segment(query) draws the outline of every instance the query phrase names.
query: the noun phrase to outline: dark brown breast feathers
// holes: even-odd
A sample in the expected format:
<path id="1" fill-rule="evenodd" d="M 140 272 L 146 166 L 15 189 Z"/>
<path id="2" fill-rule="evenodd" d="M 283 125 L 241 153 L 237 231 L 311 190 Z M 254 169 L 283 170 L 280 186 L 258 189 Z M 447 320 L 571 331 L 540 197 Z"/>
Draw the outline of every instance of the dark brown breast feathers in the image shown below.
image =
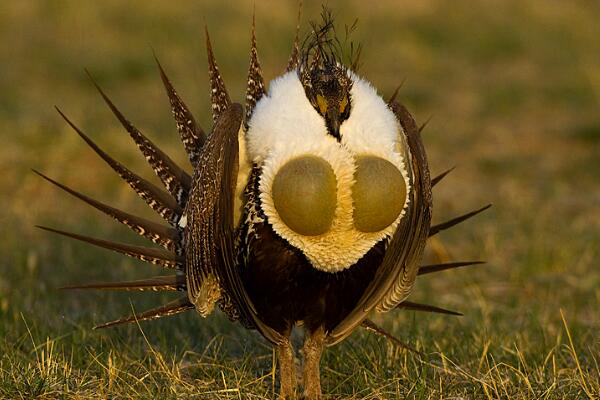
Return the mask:
<path id="1" fill-rule="evenodd" d="M 334 328 L 354 307 L 373 277 L 383 258 L 385 245 L 383 241 L 377 244 L 354 265 L 338 273 L 329 273 L 315 269 L 301 251 L 293 247 L 284 239 L 275 233 L 261 209 L 258 188 L 260 170 L 254 167 L 246 191 L 247 200 L 241 226 L 238 232 L 238 257 L 243 283 L 261 318 L 265 323 L 280 333 L 287 332 L 296 322 L 303 321 L 309 331 L 323 325 L 328 332 Z"/>

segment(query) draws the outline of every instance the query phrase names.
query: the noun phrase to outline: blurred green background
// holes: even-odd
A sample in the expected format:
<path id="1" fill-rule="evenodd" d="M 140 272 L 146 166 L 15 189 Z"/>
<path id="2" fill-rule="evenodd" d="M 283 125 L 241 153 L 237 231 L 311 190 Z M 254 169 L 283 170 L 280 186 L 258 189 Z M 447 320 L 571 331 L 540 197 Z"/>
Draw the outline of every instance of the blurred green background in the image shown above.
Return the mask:
<path id="1" fill-rule="evenodd" d="M 391 381 L 398 396 L 420 393 L 424 398 L 476 393 L 483 396 L 535 397 L 542 393 L 583 396 L 598 383 L 600 273 L 600 3 L 585 1 L 387 1 L 369 3 L 362 1 L 327 1 L 341 27 L 359 18 L 353 40 L 363 44 L 361 73 L 386 97 L 405 79 L 399 97 L 420 123 L 432 117 L 423 134 L 433 175 L 455 165 L 459 167 L 434 190 L 434 221 L 441 221 L 492 201 L 493 210 L 432 240 L 427 261 L 485 259 L 488 265 L 419 278 L 412 299 L 464 311 L 462 319 L 400 311 L 377 321 L 427 353 L 438 352 L 468 374 L 448 375 L 399 355 L 381 341 L 359 332 L 324 358 L 324 392 L 355 398 L 395 398 L 383 389 Z M 267 82 L 281 73 L 287 62 L 296 23 L 296 2 L 143 1 L 111 1 L 100 2 L 52 1 L 1 2 L 0 13 L 0 253 L 0 397 L 107 394 L 128 396 L 160 393 L 169 383 L 156 378 L 157 367 L 148 358 L 148 344 L 178 367 L 189 362 L 187 351 L 213 355 L 211 366 L 227 373 L 217 378 L 197 372 L 189 377 L 195 388 L 228 386 L 226 382 L 250 382 L 271 370 L 271 352 L 260 339 L 217 315 L 203 321 L 193 314 L 141 325 L 150 343 L 146 343 L 137 326 L 92 333 L 91 325 L 158 302 L 153 294 L 67 293 L 55 290 L 63 284 L 90 280 L 144 277 L 158 272 L 154 267 L 34 229 L 37 223 L 91 235 L 144 243 L 128 230 L 41 180 L 30 171 L 32 167 L 95 198 L 144 216 L 152 216 L 142 201 L 68 128 L 52 107 L 57 105 L 108 152 L 148 179 L 156 179 L 129 138 L 96 93 L 82 68 L 90 72 L 132 122 L 176 159 L 187 165 L 152 55 L 154 49 L 175 86 L 205 129 L 210 129 L 209 96 L 203 28 L 208 26 L 217 60 L 233 100 L 243 101 L 254 3 L 259 54 Z M 44 375 L 39 367 L 41 343 L 53 343 L 56 365 L 70 366 L 71 372 Z M 128 372 L 136 384 L 110 383 L 109 363 L 130 364 L 141 358 L 138 370 Z M 302 34 L 320 14 L 320 3 L 305 0 Z M 269 397 L 273 380 L 263 380 L 239 392 Z M 141 386 L 141 371 L 149 371 L 157 385 Z M 373 375 L 347 377 L 358 364 Z M 570 347 L 561 310 L 574 343 Z M 214 336 L 226 339 L 214 348 Z M 364 360 L 357 349 L 373 356 Z"/>

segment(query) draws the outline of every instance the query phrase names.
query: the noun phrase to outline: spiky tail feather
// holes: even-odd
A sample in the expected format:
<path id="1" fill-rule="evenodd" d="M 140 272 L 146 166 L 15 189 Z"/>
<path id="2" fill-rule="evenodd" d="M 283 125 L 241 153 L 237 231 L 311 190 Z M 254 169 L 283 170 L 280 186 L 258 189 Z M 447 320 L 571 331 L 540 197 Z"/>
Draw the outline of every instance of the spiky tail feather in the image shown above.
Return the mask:
<path id="1" fill-rule="evenodd" d="M 90 237 L 56 229 L 44 226 L 36 225 L 37 228 L 78 240 L 103 248 L 115 251 L 131 257 L 167 268 L 174 268 L 181 269 L 184 261 L 182 257 L 161 249 L 132 245 L 109 241 Z"/>
<path id="2" fill-rule="evenodd" d="M 172 225 L 176 225 L 183 212 L 182 208 L 178 205 L 176 200 L 169 194 L 143 178 L 134 173 L 118 162 L 101 149 L 60 110 L 56 108 L 59 113 L 65 120 L 90 147 L 124 180 L 129 184 L 132 188 L 151 208 Z"/>
<path id="3" fill-rule="evenodd" d="M 139 291 L 182 291 L 186 289 L 185 277 L 182 275 L 172 275 L 170 276 L 160 276 L 152 278 L 128 281 L 112 282 L 99 282 L 75 285 L 71 285 L 59 288 L 61 289 L 70 290 L 83 290 L 87 289 L 106 290 Z"/>
<path id="4" fill-rule="evenodd" d="M 171 106 L 172 113 L 176 123 L 176 127 L 191 164 L 194 168 L 199 160 L 200 152 L 206 140 L 206 135 L 202 128 L 197 123 L 189 109 L 177 93 L 155 54 L 154 57 Z"/>
<path id="5" fill-rule="evenodd" d="M 441 181 L 451 172 L 455 169 L 455 167 L 451 167 L 438 175 L 436 177 L 432 178 L 431 183 L 432 187 L 434 187 Z"/>
<path id="6" fill-rule="evenodd" d="M 300 0 L 298 3 L 298 7 L 297 22 L 294 40 L 293 41 L 292 50 L 286 68 L 286 72 L 294 71 L 298 68 L 300 60 L 299 58 L 300 52 L 299 39 L 299 35 L 301 18 L 302 14 L 303 2 Z"/>
<path id="7" fill-rule="evenodd" d="M 95 326 L 94 329 L 99 329 L 130 323 L 155 319 L 178 314 L 195 308 L 186 295 L 186 296 L 180 298 L 158 307 L 139 313 Z"/>
<path id="8" fill-rule="evenodd" d="M 477 265 L 484 264 L 484 261 L 467 261 L 463 262 L 454 262 L 437 264 L 425 265 L 419 267 L 418 275 L 422 275 L 427 274 L 444 271 L 445 270 L 458 268 L 466 266 Z"/>
<path id="9" fill-rule="evenodd" d="M 383 337 L 390 341 L 394 345 L 412 352 L 422 357 L 426 356 L 425 355 L 411 346 L 403 342 L 380 326 L 376 324 L 370 319 L 365 319 L 360 325 L 367 330 Z"/>
<path id="10" fill-rule="evenodd" d="M 429 232 L 429 237 L 433 236 L 441 231 L 448 229 L 462 222 L 467 220 L 484 211 L 490 208 L 493 204 L 489 204 L 479 209 L 475 210 L 454 218 L 450 220 L 436 225 L 432 225 Z"/>
<path id="11" fill-rule="evenodd" d="M 125 225 L 140 235 L 149 239 L 154 243 L 158 244 L 171 252 L 178 253 L 178 249 L 177 245 L 178 241 L 178 233 L 176 229 L 162 225 L 146 219 L 130 214 L 107 205 L 80 193 L 58 182 L 35 170 L 32 171 L 37 174 L 49 182 L 88 204 Z"/>
<path id="12" fill-rule="evenodd" d="M 167 190 L 176 200 L 179 206 L 184 207 L 191 187 L 191 178 L 189 174 L 181 169 L 175 162 L 144 135 L 121 113 L 88 72 L 88 74 L 94 85 L 110 109 L 137 145 L 139 149 Z"/>

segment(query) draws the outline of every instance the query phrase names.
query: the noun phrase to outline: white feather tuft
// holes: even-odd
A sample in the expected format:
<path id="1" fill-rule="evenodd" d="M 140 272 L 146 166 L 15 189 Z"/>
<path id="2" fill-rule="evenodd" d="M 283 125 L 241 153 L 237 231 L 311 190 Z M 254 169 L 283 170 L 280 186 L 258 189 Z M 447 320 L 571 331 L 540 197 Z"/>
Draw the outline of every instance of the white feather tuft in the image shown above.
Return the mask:
<path id="1" fill-rule="evenodd" d="M 187 216 L 185 213 L 180 219 L 178 223 L 178 226 L 182 228 L 185 228 L 187 225 Z"/>
<path id="2" fill-rule="evenodd" d="M 293 147 L 299 143 L 308 141 L 317 142 L 327 136 L 327 129 L 324 120 L 315 110 L 307 99 L 302 85 L 295 71 L 292 71 L 281 76 L 270 83 L 269 91 L 257 104 L 250 120 L 247 140 L 249 157 L 259 163 L 267 157 L 270 151 L 276 151 L 281 147 Z"/>

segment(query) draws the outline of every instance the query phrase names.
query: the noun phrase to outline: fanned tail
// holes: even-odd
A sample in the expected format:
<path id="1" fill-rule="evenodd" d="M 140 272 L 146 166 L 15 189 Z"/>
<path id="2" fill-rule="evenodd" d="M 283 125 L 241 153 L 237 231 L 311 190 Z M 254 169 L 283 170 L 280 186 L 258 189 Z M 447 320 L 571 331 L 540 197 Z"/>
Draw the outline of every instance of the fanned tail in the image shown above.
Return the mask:
<path id="1" fill-rule="evenodd" d="M 117 209 L 76 191 L 36 171 L 38 175 L 65 191 L 122 223 L 141 235 L 160 245 L 163 249 L 131 245 L 95 238 L 47 227 L 37 226 L 41 229 L 65 236 L 167 268 L 184 270 L 185 258 L 183 254 L 179 223 L 187 202 L 192 180 L 190 175 L 181 168 L 167 155 L 142 133 L 125 117 L 90 75 L 90 77 L 103 99 L 134 141 L 167 190 L 165 191 L 136 174 L 114 159 L 99 147 L 57 108 L 58 112 L 77 133 L 113 170 L 119 174 L 150 207 L 173 226 L 168 227 Z M 202 129 L 198 126 L 190 111 L 177 94 L 157 58 L 158 68 L 169 99 L 178 130 L 191 163 L 194 167 L 198 164 L 206 136 Z M 177 291 L 186 290 L 185 274 L 178 274 L 171 276 L 165 276 L 121 282 L 98 282 L 68 286 L 64 289 L 89 289 L 155 291 Z M 135 321 L 149 320 L 179 313 L 194 308 L 186 296 L 160 307 L 103 324 L 95 328 L 109 327 Z M 213 115 L 216 120 L 222 111 L 231 103 L 218 70 L 207 33 L 207 48 L 211 81 L 213 108 Z M 259 86 L 265 90 L 261 80 Z"/>

